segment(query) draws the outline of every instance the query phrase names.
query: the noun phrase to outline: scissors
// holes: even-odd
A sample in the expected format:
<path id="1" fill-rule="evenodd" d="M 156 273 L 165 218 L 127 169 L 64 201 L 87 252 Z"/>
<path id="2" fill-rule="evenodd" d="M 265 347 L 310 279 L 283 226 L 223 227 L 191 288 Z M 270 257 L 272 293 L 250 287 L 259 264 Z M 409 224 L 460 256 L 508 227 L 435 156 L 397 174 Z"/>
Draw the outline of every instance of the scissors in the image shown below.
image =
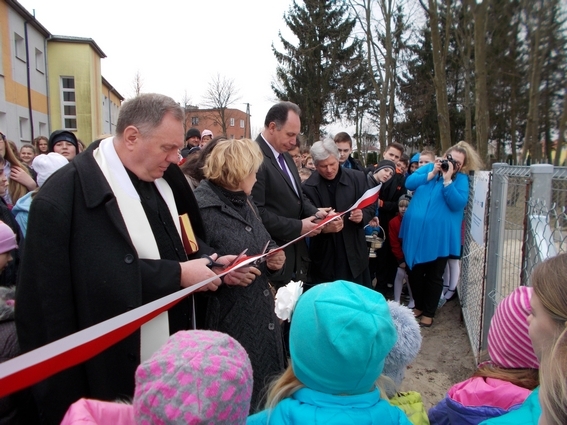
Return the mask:
<path id="1" fill-rule="evenodd" d="M 262 263 L 266 261 L 266 257 L 264 256 L 256 260 L 252 263 L 252 265 L 257 267 L 258 266 Z M 270 241 L 268 240 L 264 246 L 264 247 L 261 254 L 263 255 L 264 254 L 267 252 Z"/>
<path id="2" fill-rule="evenodd" d="M 231 262 L 223 267 L 225 268 L 229 268 L 233 266 L 239 262 L 245 255 L 248 250 L 248 248 L 246 248 Z"/>
<path id="3" fill-rule="evenodd" d="M 213 260 L 210 256 L 205 254 L 200 257 L 208 259 L 209 263 L 208 262 L 207 267 L 211 268 L 213 267 L 217 267 L 225 269 L 226 268 L 231 267 L 235 264 L 244 256 L 248 249 L 244 249 L 231 263 L 224 265 L 226 264 L 219 263 Z"/>

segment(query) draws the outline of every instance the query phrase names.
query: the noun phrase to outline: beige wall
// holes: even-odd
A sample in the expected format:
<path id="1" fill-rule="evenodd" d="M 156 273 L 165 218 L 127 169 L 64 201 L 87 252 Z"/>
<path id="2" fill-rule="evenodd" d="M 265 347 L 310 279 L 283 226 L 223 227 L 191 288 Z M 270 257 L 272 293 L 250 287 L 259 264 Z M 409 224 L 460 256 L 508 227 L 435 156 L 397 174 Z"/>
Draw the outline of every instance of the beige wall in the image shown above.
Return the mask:
<path id="1" fill-rule="evenodd" d="M 88 43 L 77 43 L 54 41 L 49 41 L 48 46 L 49 91 L 50 95 L 50 119 L 52 131 L 63 128 L 62 113 L 61 77 L 75 77 L 75 91 L 77 122 L 76 136 L 87 145 L 102 133 L 102 120 L 100 95 L 102 90 L 100 57 L 91 47 Z"/>

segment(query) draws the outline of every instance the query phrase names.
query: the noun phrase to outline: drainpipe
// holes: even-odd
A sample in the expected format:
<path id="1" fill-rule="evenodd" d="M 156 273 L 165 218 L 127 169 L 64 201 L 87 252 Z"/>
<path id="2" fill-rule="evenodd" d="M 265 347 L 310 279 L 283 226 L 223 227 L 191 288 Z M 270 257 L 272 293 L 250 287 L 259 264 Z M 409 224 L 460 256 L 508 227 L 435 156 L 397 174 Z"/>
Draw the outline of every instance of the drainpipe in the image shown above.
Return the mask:
<path id="1" fill-rule="evenodd" d="M 49 74 L 47 65 L 48 59 L 47 54 L 48 42 L 47 38 L 44 38 L 44 75 L 46 88 L 47 116 L 46 122 L 47 128 L 47 136 L 51 135 L 51 117 L 50 96 Z"/>
<path id="2" fill-rule="evenodd" d="M 112 127 L 112 110 L 111 93 L 111 89 L 108 89 L 108 104 L 109 122 L 109 134 L 113 134 Z"/>
<path id="3" fill-rule="evenodd" d="M 30 125 L 31 129 L 31 138 L 30 142 L 33 141 L 34 137 L 33 113 L 31 95 L 31 85 L 30 68 L 29 53 L 28 34 L 27 29 L 28 21 L 24 21 L 24 30 L 26 51 L 27 79 L 28 108 L 29 112 Z"/>

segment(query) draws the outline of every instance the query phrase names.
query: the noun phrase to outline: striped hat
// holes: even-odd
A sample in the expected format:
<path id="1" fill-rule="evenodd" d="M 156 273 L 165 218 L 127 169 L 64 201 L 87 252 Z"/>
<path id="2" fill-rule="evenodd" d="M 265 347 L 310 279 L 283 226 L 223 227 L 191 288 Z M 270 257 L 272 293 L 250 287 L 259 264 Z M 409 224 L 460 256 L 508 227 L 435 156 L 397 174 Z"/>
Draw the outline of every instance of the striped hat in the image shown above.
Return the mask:
<path id="1" fill-rule="evenodd" d="M 528 332 L 528 325 L 527 318 L 531 313 L 530 299 L 534 288 L 522 286 L 516 289 L 499 303 L 491 322 L 488 334 L 488 352 L 493 363 L 503 368 L 539 368 L 539 362 L 534 352 Z"/>

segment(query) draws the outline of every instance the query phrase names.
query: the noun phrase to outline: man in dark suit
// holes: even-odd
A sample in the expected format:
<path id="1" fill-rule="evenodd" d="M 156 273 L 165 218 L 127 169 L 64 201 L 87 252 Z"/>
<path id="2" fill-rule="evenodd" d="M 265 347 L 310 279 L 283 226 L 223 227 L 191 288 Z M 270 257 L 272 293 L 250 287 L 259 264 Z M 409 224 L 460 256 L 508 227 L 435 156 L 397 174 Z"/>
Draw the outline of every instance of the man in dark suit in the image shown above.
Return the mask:
<path id="1" fill-rule="evenodd" d="M 326 212 L 319 210 L 310 203 L 304 195 L 301 188 L 301 181 L 296 167 L 291 157 L 288 153 L 296 144 L 296 137 L 300 131 L 300 108 L 292 102 L 281 102 L 271 107 L 266 116 L 264 130 L 256 139 L 264 155 L 264 162 L 257 174 L 257 181 L 252 191 L 254 201 L 258 208 L 263 223 L 273 239 L 278 245 L 282 245 L 302 235 L 309 234 L 314 237 L 321 230 L 313 230 L 316 226 L 315 219 L 326 217 Z M 272 281 L 278 286 L 286 284 L 291 279 L 304 281 L 307 275 L 308 255 L 306 242 L 302 240 L 285 248 L 286 258 L 285 270 L 282 275 Z"/>

